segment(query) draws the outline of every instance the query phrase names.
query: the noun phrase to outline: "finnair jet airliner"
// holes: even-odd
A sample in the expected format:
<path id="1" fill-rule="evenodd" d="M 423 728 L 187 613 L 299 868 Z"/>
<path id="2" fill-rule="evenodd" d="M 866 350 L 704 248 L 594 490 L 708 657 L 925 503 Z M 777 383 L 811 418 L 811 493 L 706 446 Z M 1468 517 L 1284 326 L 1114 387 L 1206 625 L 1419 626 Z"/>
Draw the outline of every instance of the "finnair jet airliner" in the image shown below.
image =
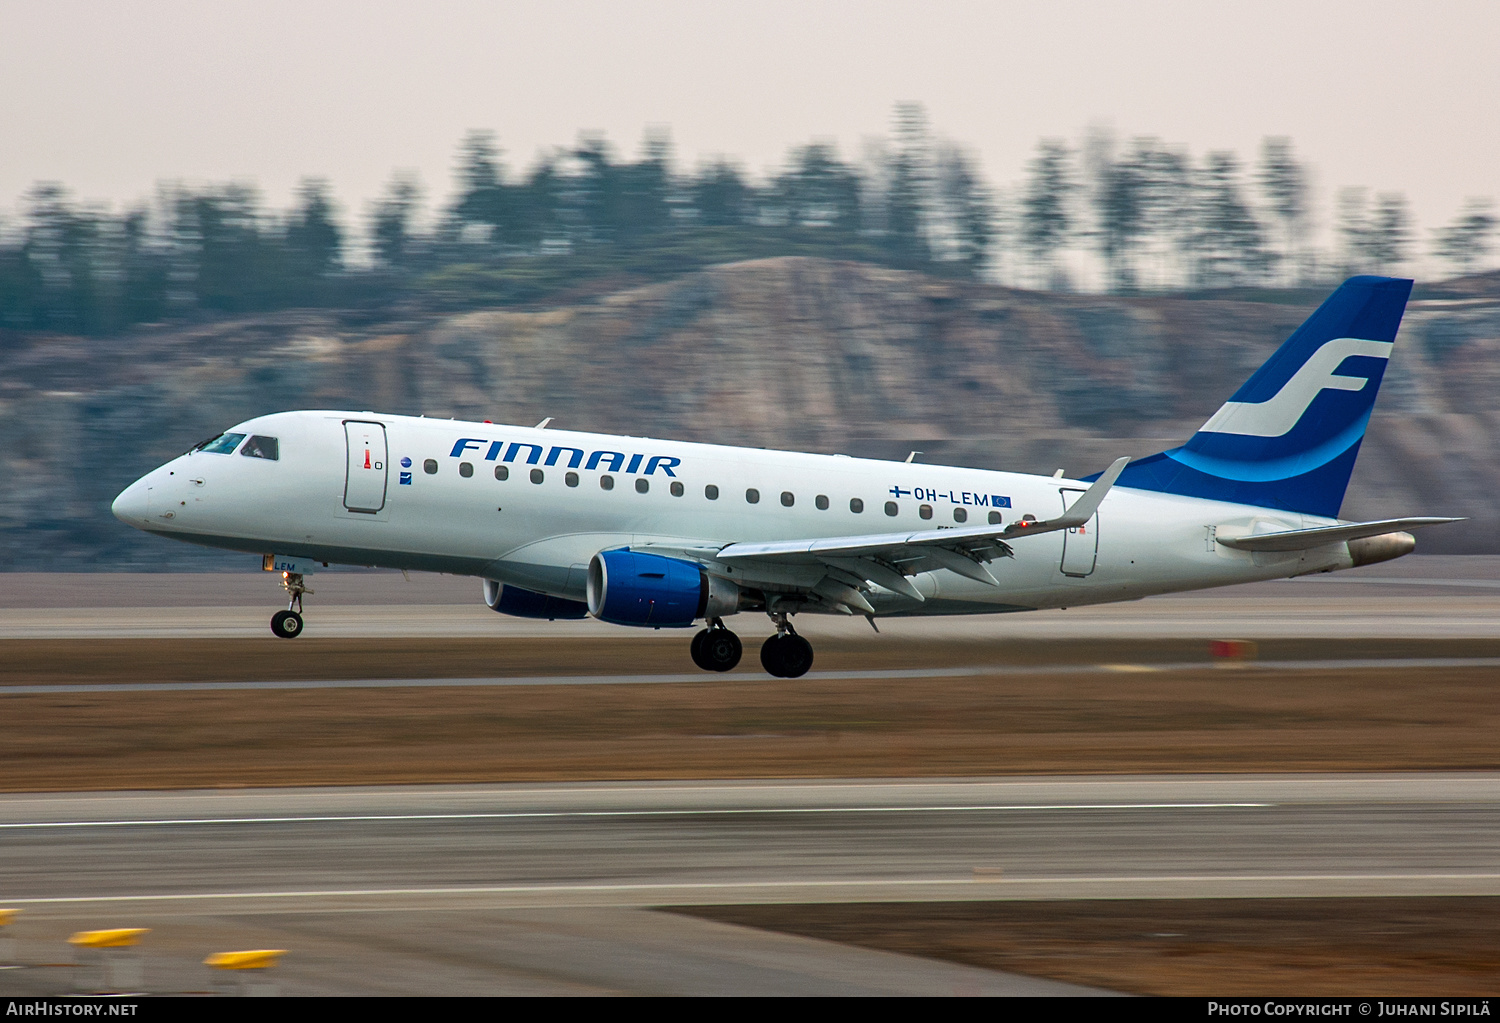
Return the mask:
<path id="1" fill-rule="evenodd" d="M 691 644 L 692 659 L 705 670 L 727 671 L 739 664 L 743 645 L 724 620 L 739 612 L 764 612 L 776 629 L 761 648 L 761 663 L 772 676 L 798 677 L 810 669 L 813 647 L 792 626 L 799 612 L 878 617 L 1015 612 L 1138 599 L 1149 595 L 1339 570 L 1398 557 L 1414 549 L 1412 528 L 1457 520 L 1430 517 L 1347 523 L 1337 517 L 1411 289 L 1410 280 L 1360 276 L 1346 281 L 1182 447 L 1132 461 L 1122 457 L 1097 475 L 1076 479 L 585 433 L 468 422 L 346 411 L 291 411 L 249 419 L 143 476 L 115 499 L 113 514 L 135 528 L 177 540 L 262 555 L 265 569 L 279 572 L 290 601 L 271 620 L 273 634 L 290 639 L 303 633 L 302 600 L 311 571 L 335 563 L 470 575 L 482 579 L 485 603 L 502 614 L 551 619 L 595 618 L 622 626 L 688 628 L 703 621 Z"/>

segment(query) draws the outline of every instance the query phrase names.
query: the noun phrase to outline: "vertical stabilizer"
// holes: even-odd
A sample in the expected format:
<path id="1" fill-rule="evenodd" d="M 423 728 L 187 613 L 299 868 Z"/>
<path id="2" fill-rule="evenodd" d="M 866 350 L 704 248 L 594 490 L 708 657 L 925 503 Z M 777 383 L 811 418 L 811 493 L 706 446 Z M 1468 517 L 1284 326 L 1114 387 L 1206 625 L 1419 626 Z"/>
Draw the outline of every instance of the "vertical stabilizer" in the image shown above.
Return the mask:
<path id="1" fill-rule="evenodd" d="M 1130 463 L 1118 480 L 1120 486 L 1262 506 L 1336 518 L 1369 420 L 1413 283 L 1406 279 L 1360 276 L 1344 282 L 1183 446 Z"/>

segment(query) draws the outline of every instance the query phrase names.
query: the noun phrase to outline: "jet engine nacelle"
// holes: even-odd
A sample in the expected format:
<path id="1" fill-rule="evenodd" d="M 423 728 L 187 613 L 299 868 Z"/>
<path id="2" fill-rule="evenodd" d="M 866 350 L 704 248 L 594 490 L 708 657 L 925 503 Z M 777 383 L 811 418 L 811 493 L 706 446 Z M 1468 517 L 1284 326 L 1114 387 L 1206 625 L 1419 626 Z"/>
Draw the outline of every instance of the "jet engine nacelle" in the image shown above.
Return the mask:
<path id="1" fill-rule="evenodd" d="M 558 619 L 582 619 L 588 616 L 588 607 L 583 603 L 503 584 L 494 580 L 484 579 L 484 599 L 486 604 L 497 612 L 517 617 L 553 620 Z"/>
<path id="2" fill-rule="evenodd" d="M 733 582 L 710 575 L 698 562 L 633 551 L 627 548 L 600 552 L 591 559 L 587 580 L 587 603 L 589 614 L 612 624 L 652 627 L 688 627 L 701 618 L 714 618 L 736 613 L 739 607 L 739 589 Z"/>

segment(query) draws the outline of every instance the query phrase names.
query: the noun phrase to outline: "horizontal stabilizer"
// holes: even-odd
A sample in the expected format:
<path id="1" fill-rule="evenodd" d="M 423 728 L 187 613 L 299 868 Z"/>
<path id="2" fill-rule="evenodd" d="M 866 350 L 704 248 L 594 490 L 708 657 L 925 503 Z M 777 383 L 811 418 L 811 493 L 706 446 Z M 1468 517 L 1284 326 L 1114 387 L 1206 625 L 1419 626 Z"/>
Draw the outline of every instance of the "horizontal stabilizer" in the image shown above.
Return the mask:
<path id="1" fill-rule="evenodd" d="M 1236 537 L 1218 537 L 1218 543 L 1235 549 L 1256 552 L 1281 552 L 1305 550 L 1331 543 L 1342 542 L 1427 526 L 1462 521 L 1462 518 L 1428 517 L 1417 517 L 1344 524 Z"/>

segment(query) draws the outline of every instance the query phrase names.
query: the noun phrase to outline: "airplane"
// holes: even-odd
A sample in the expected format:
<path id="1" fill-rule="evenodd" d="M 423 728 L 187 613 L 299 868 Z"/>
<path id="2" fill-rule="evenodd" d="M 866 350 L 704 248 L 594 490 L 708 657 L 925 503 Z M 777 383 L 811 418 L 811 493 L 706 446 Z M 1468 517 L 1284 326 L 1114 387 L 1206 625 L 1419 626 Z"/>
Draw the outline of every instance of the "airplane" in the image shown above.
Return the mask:
<path id="1" fill-rule="evenodd" d="M 1349 523 L 1337 517 L 1413 283 L 1406 279 L 1360 276 L 1344 282 L 1183 446 L 1138 459 L 1121 457 L 1099 474 L 1071 479 L 966 468 L 549 429 L 550 418 L 532 428 L 367 412 L 311 410 L 273 413 L 241 422 L 142 477 L 119 495 L 111 509 L 122 522 L 158 536 L 262 556 L 263 568 L 280 573 L 289 601 L 270 621 L 276 637 L 299 637 L 308 574 L 334 563 L 474 576 L 482 580 L 484 602 L 498 612 L 527 618 L 584 619 L 643 628 L 699 628 L 689 645 L 693 661 L 704 670 L 726 672 L 740 663 L 743 643 L 724 621 L 739 612 L 764 612 L 775 628 L 759 651 L 763 668 L 773 676 L 798 678 L 812 666 L 813 648 L 792 624 L 797 614 L 862 615 L 876 628 L 879 617 L 1023 612 L 1138 599 L 1159 594 L 1340 570 L 1403 556 L 1416 546 L 1410 529 L 1459 520 L 1424 516 Z"/>

